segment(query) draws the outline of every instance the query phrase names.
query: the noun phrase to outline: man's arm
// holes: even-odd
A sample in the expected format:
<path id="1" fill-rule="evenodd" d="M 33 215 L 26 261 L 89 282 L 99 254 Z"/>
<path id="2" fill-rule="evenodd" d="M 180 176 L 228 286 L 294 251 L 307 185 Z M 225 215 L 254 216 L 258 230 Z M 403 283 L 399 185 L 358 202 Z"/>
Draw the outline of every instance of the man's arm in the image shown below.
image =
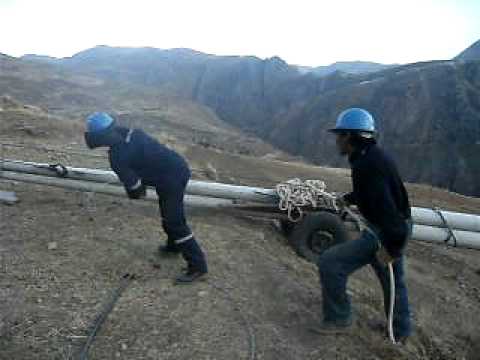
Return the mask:
<path id="1" fill-rule="evenodd" d="M 137 183 L 131 188 L 124 187 L 127 193 L 127 194 L 130 199 L 138 199 L 146 197 L 146 187 L 139 179 Z"/>
<path id="2" fill-rule="evenodd" d="M 141 180 L 133 170 L 129 166 L 129 161 L 127 153 L 122 151 L 118 149 L 111 149 L 109 152 L 109 156 L 110 164 L 112 169 L 117 175 L 124 186 L 127 194 L 129 198 L 134 199 L 138 199 L 146 196 L 146 188 L 144 184 L 142 184 Z"/>

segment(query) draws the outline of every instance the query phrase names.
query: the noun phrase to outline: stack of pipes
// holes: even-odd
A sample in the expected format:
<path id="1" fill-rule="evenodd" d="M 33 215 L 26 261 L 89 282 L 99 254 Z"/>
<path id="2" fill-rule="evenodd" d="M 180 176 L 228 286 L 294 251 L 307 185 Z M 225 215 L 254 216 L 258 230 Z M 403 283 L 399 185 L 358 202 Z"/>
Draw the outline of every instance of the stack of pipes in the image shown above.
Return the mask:
<path id="1" fill-rule="evenodd" d="M 124 196 L 124 192 L 116 175 L 111 171 L 82 168 L 65 167 L 61 165 L 55 165 L 9 160 L 2 160 L 0 164 L 0 178 L 17 181 L 33 183 L 82 191 Z M 279 218 L 284 218 L 284 215 L 277 210 L 279 200 L 275 190 L 270 189 L 191 180 L 186 189 L 187 195 L 185 201 L 187 206 L 231 209 L 255 215 Z M 469 214 L 423 208 L 412 207 L 412 216 L 414 224 L 412 239 L 437 243 L 447 242 L 452 245 L 469 248 L 480 249 L 480 216 Z M 155 191 L 148 190 L 146 200 L 156 201 Z"/>

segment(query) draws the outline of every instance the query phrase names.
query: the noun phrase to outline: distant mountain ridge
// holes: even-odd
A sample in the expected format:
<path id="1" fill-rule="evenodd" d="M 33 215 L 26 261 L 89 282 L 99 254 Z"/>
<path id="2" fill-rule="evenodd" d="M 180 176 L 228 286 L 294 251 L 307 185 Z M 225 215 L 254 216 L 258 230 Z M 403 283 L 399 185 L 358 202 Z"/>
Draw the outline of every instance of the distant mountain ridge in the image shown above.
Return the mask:
<path id="1" fill-rule="evenodd" d="M 464 52 L 451 61 L 430 61 L 404 65 L 386 65 L 367 63 L 336 63 L 322 77 L 311 71 L 306 72 L 276 57 L 265 59 L 249 56 L 216 56 L 187 49 L 119 48 L 100 46 L 57 61 L 48 62 L 49 69 L 65 76 L 61 79 L 82 79 L 83 85 L 75 90 L 75 95 L 57 99 L 59 103 L 80 107 L 107 104 L 111 105 L 129 102 L 130 106 L 145 104 L 152 106 L 172 96 L 208 106 L 223 120 L 266 139 L 281 149 L 307 158 L 318 164 L 345 165 L 336 154 L 333 140 L 324 131 L 333 124 L 338 113 L 346 107 L 361 106 L 370 110 L 377 117 L 381 143 L 397 157 L 402 172 L 408 181 L 429 183 L 469 195 L 480 195 L 480 162 L 476 160 L 480 141 L 480 62 L 472 55 L 477 46 L 467 52 L 469 61 L 463 62 L 466 57 Z M 361 71 L 356 66 L 363 67 L 364 71 L 353 73 L 341 70 Z M 55 97 L 50 96 L 47 100 L 51 103 Z M 36 62 L 29 60 L 29 66 Z M 38 64 L 47 64 L 40 60 Z"/>
<path id="2" fill-rule="evenodd" d="M 327 66 L 311 67 L 305 67 L 299 66 L 300 71 L 307 73 L 307 72 L 311 72 L 319 76 L 323 76 L 328 75 L 336 71 L 339 71 L 351 74 L 365 74 L 387 69 L 399 65 L 393 64 L 387 65 L 373 62 L 359 61 L 351 61 L 349 62 L 337 62 Z"/>
<path id="3" fill-rule="evenodd" d="M 334 138 L 327 133 L 326 129 L 333 125 L 336 117 L 341 109 L 353 106 L 363 107 L 371 111 L 376 118 L 380 136 L 380 143 L 398 160 L 399 166 L 406 179 L 412 182 L 427 183 L 466 194 L 480 196 L 480 162 L 477 155 L 480 149 L 480 62 L 458 63 L 447 61 L 427 63 L 384 71 L 380 76 L 373 74 L 362 81 L 326 93 L 313 99 L 310 103 L 271 128 L 268 136 L 271 142 L 292 154 L 301 155 L 312 160 L 316 163 L 337 166 L 344 164 L 335 154 Z"/>
<path id="4" fill-rule="evenodd" d="M 59 62 L 60 60 L 59 58 L 43 55 L 29 54 L 25 54 L 19 59 L 30 61 L 35 61 L 54 62 Z"/>
<path id="5" fill-rule="evenodd" d="M 85 50 L 75 54 L 71 57 L 63 58 L 57 58 L 45 55 L 27 54 L 20 58 L 24 60 L 54 62 L 69 64 L 71 66 L 79 64 L 86 65 L 91 61 L 97 63 L 103 59 L 111 61 L 112 57 L 126 58 L 130 56 L 151 58 L 152 57 L 175 58 L 181 57 L 202 60 L 210 58 L 248 58 L 262 60 L 254 56 L 217 56 L 186 48 L 161 49 L 150 47 L 138 48 L 116 47 L 111 47 L 104 45 L 100 45 L 93 48 Z M 319 76 L 325 76 L 337 71 L 344 72 L 350 74 L 362 74 L 374 72 L 397 66 L 396 64 L 383 64 L 365 61 L 353 61 L 337 62 L 327 66 L 321 66 L 315 67 L 288 65 L 280 58 L 275 56 L 269 59 L 282 62 L 303 74 L 308 73 L 312 73 Z"/>
<path id="6" fill-rule="evenodd" d="M 479 40 L 473 44 L 469 47 L 463 51 L 456 57 L 455 56 L 455 60 L 460 61 L 475 61 L 480 60 L 480 40 Z"/>

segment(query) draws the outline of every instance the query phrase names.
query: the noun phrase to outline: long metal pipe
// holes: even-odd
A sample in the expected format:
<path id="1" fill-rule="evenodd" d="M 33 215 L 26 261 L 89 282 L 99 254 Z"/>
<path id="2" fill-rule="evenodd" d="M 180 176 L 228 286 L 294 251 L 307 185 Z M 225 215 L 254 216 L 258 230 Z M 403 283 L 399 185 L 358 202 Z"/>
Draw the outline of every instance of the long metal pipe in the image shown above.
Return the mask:
<path id="1" fill-rule="evenodd" d="M 454 229 L 475 232 L 480 232 L 480 216 L 469 214 L 441 210 L 439 214 L 440 209 L 437 210 L 433 209 L 414 207 L 412 207 L 412 216 L 415 223 L 417 224 L 440 227 L 444 227 L 446 222 L 450 227 Z"/>
<path id="2" fill-rule="evenodd" d="M 123 188 L 117 185 L 78 180 L 55 178 L 44 176 L 18 173 L 9 171 L 1 171 L 0 178 L 4 179 L 50 186 L 86 192 L 92 192 L 110 195 L 125 197 L 125 193 Z M 239 212 L 241 214 L 259 217 L 276 218 L 281 218 L 285 216 L 284 214 L 275 212 L 272 207 L 239 205 L 228 199 L 218 199 L 192 195 L 185 196 L 185 204 L 190 207 L 200 207 Z M 447 229 L 417 224 L 413 226 L 413 233 L 412 238 L 416 240 L 437 243 L 442 243 L 449 239 L 449 233 Z M 456 245 L 460 247 L 464 247 L 476 249 L 480 249 L 480 232 L 475 232 L 453 230 L 456 240 Z M 152 190 L 148 190 L 146 200 L 151 201 L 157 201 L 156 193 Z M 349 227 L 355 229 L 352 222 Z M 449 242 L 453 245 L 453 239 Z"/>
<path id="3" fill-rule="evenodd" d="M 55 178 L 38 175 L 26 174 L 6 171 L 0 172 L 0 179 L 10 180 L 54 187 L 85 192 L 91 192 L 121 197 L 125 198 L 126 194 L 123 188 L 119 186 L 110 184 L 99 183 L 88 181 Z M 184 199 L 186 207 L 195 208 L 206 208 L 214 210 L 225 211 L 251 217 L 272 219 L 274 218 L 287 220 L 288 218 L 286 214 L 275 208 L 269 206 L 257 205 L 249 205 L 235 204 L 233 200 L 193 195 L 186 195 Z M 142 200 L 158 202 L 158 199 L 155 191 L 148 189 L 147 196 Z"/>
<path id="4" fill-rule="evenodd" d="M 278 203 L 278 198 L 275 191 L 271 189 L 258 188 L 225 184 L 221 183 L 209 182 L 190 180 L 187 186 L 186 193 L 193 195 L 197 195 L 236 200 L 248 201 L 264 203 Z M 61 167 L 54 168 L 49 164 L 17 161 L 13 160 L 4 160 L 0 162 L 0 170 L 54 177 L 58 176 L 63 173 Z M 65 167 L 65 171 L 62 176 L 69 179 L 111 184 L 120 184 L 119 179 L 113 171 L 83 168 Z"/>
<path id="5" fill-rule="evenodd" d="M 460 230 L 453 230 L 453 235 L 454 233 L 456 240 L 455 244 L 453 239 L 449 238 L 449 232 L 445 228 L 434 227 L 423 225 L 415 224 L 413 227 L 412 239 L 416 240 L 429 242 L 436 243 L 445 243 L 446 240 L 449 239 L 448 244 L 451 245 L 455 245 L 459 247 L 465 247 L 480 250 L 480 233 Z"/>
<path id="6" fill-rule="evenodd" d="M 453 234 L 455 237 L 456 241 L 450 236 L 450 232 L 445 228 L 416 224 L 413 225 L 412 238 L 414 240 L 439 244 L 443 244 L 480 250 L 480 232 L 472 232 L 460 230 L 452 230 Z M 345 224 L 348 230 L 356 232 L 359 231 L 355 223 L 351 221 L 346 221 Z"/>
<path id="7" fill-rule="evenodd" d="M 235 200 L 277 205 L 279 200 L 274 189 L 232 185 L 212 182 L 198 181 L 191 180 L 188 185 L 186 190 L 187 194 Z M 446 211 L 441 211 L 441 215 L 435 210 L 424 208 L 412 207 L 412 216 L 414 223 L 422 225 L 441 227 L 445 227 L 445 222 L 453 229 L 474 232 L 480 232 L 480 216 L 469 214 Z M 66 172 L 62 175 L 69 179 L 79 180 L 92 182 L 114 184 L 121 184 L 115 173 L 111 171 L 94 169 L 83 168 L 65 167 Z M 0 169 L 16 172 L 56 177 L 62 172 L 60 167 L 52 168 L 50 164 L 46 164 L 11 160 L 5 160 L 0 163 Z"/>
<path id="8" fill-rule="evenodd" d="M 124 197 L 126 196 L 124 189 L 120 186 L 108 184 L 91 182 L 86 181 L 57 178 L 35 175 L 18 173 L 7 171 L 2 171 L 0 174 L 0 178 L 16 181 L 56 187 L 61 188 L 85 192 L 92 192 L 109 195 Z M 232 201 L 227 199 L 221 199 L 209 198 L 192 195 L 187 195 L 185 198 L 185 205 L 195 207 L 220 208 L 230 207 L 234 205 Z M 145 200 L 158 202 L 158 198 L 155 191 L 148 189 Z"/>

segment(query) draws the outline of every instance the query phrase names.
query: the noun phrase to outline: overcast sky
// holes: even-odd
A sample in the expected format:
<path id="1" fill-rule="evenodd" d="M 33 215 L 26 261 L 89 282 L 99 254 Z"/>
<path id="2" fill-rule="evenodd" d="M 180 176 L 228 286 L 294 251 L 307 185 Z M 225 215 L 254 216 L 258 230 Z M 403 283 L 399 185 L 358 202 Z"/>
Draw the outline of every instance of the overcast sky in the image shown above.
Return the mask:
<path id="1" fill-rule="evenodd" d="M 184 47 L 219 55 L 253 55 L 263 58 L 277 55 L 292 64 L 318 66 L 340 61 L 364 60 L 385 63 L 405 63 L 426 60 L 451 58 L 480 38 L 480 0 L 313 0 L 277 1 L 257 0 L 153 0 L 84 0 L 80 1 L 60 0 L 0 0 L 0 52 L 15 56 L 31 53 L 61 57 L 70 56 L 79 51 L 99 45 L 169 48 Z"/>

